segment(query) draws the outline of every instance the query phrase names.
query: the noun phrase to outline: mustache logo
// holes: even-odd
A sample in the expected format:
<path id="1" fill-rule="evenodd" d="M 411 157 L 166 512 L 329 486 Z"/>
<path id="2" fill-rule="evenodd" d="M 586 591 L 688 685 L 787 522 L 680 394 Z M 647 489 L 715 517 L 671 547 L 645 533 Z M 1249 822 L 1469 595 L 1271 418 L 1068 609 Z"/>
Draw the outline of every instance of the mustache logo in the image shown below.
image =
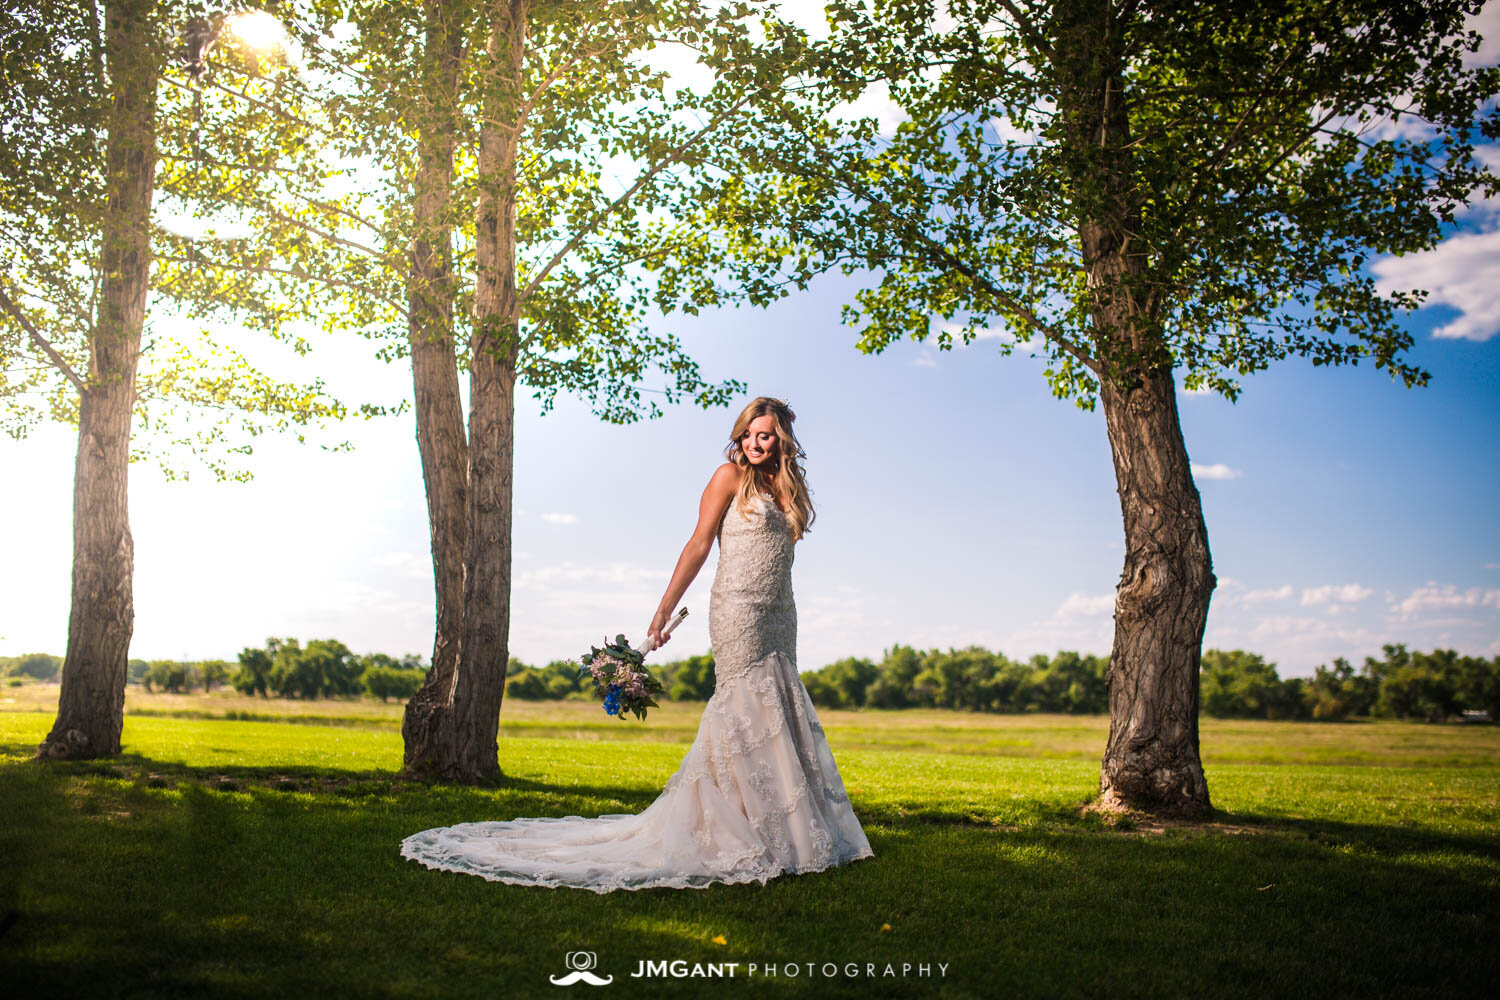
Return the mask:
<path id="1" fill-rule="evenodd" d="M 565 964 L 571 971 L 562 976 L 549 976 L 550 983 L 559 986 L 570 986 L 581 981 L 596 986 L 610 985 L 614 976 L 600 977 L 589 971 L 597 965 L 597 957 L 594 952 L 577 951 L 566 953 Z"/>

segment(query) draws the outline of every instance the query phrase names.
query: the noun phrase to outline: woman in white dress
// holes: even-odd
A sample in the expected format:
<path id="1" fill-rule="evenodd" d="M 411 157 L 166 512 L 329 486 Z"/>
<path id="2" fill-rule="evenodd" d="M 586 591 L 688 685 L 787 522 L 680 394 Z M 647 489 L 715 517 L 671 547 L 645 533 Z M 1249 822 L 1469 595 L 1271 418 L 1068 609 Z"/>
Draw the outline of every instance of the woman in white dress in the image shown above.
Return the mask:
<path id="1" fill-rule="evenodd" d="M 791 430 L 795 415 L 783 401 L 760 396 L 736 419 L 724 463 L 716 470 L 703 494 L 697 528 L 684 548 L 647 635 L 663 644 L 671 639 L 660 632 L 718 540 L 720 556 L 710 596 L 709 629 L 717 683 L 689 752 L 658 798 L 641 813 L 535 818 L 465 823 L 416 833 L 402 841 L 401 855 L 432 868 L 471 874 L 505 883 L 608 891 L 665 887 L 700 888 L 717 883 L 764 882 L 781 874 L 816 872 L 872 855 L 796 665 L 796 613 L 790 575 L 795 545 L 814 517 L 799 458 L 806 457 Z"/>

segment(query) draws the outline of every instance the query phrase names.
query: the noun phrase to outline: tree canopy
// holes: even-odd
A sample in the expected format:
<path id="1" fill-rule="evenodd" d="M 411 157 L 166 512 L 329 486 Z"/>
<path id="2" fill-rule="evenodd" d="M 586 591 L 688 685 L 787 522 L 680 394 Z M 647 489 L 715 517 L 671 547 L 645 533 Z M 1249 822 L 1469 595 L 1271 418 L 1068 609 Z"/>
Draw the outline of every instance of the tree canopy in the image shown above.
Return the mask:
<path id="1" fill-rule="evenodd" d="M 867 272 L 871 283 L 844 310 L 862 351 L 877 352 L 898 338 L 934 339 L 940 349 L 994 335 L 999 351 L 1044 354 L 1053 392 L 1092 409 L 1100 376 L 1149 359 L 1181 369 L 1183 383 L 1237 398 L 1243 377 L 1294 354 L 1319 365 L 1353 364 L 1366 357 L 1407 386 L 1425 384 L 1431 375 L 1404 356 L 1412 342 L 1403 317 L 1423 300 L 1421 289 L 1381 294 L 1368 268 L 1377 255 L 1412 253 L 1437 244 L 1466 200 L 1500 192 L 1500 181 L 1475 155 L 1475 143 L 1500 138 L 1500 69 L 1467 65 L 1481 38 L 1463 25 L 1480 3 L 1287 0 L 1249 5 L 1227 2 L 1013 2 L 1009 0 L 835 0 L 827 5 L 828 36 L 815 40 L 789 22 L 765 18 L 778 52 L 797 51 L 800 85 L 766 93 L 745 142 L 715 149 L 721 179 L 700 191 L 714 218 L 785 252 L 758 258 L 790 289 L 825 271 Z M 1084 29 L 1095 24 L 1118 39 L 1119 83 L 1103 109 L 1073 99 L 1113 58 Z M 1091 224 L 1120 230 L 1126 273 L 1105 276 L 1084 247 Z M 1091 317 L 1105 295 L 1133 299 L 1131 329 L 1103 340 Z M 852 101 L 889 99 L 897 123 L 888 133 Z M 1124 116 L 1119 136 L 1100 133 L 1104 113 Z"/>

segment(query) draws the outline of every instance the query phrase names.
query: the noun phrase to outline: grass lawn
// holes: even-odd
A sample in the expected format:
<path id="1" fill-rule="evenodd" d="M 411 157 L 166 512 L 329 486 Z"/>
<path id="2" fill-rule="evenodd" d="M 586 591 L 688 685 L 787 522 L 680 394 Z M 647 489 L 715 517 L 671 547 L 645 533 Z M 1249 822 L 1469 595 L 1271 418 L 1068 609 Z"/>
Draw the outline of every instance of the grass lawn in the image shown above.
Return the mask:
<path id="1" fill-rule="evenodd" d="M 130 692 L 122 757 L 106 762 L 36 764 L 26 760 L 51 723 L 56 686 L 0 688 L 0 909 L 18 914 L 0 941 L 0 993 L 36 997 L 519 997 L 568 995 L 550 983 L 570 950 L 596 951 L 599 974 L 616 977 L 601 995 L 1056 997 L 1490 996 L 1500 952 L 1500 728 L 1389 723 L 1316 724 L 1203 720 L 1201 744 L 1217 822 L 1199 827 L 1107 826 L 1077 808 L 1094 794 L 1108 720 L 1101 717 L 987 716 L 936 711 L 819 713 L 876 857 L 827 872 L 738 886 L 612 893 L 524 888 L 428 870 L 396 853 L 407 833 L 463 820 L 640 811 L 654 799 L 691 742 L 702 705 L 668 705 L 646 724 L 608 719 L 591 703 L 506 703 L 501 787 L 453 790 L 398 782 L 400 705 L 366 701 L 270 702 L 227 694 L 176 696 Z M 740 963 L 733 978 L 631 978 L 641 960 Z M 746 975 L 750 963 L 780 965 L 778 976 Z"/>

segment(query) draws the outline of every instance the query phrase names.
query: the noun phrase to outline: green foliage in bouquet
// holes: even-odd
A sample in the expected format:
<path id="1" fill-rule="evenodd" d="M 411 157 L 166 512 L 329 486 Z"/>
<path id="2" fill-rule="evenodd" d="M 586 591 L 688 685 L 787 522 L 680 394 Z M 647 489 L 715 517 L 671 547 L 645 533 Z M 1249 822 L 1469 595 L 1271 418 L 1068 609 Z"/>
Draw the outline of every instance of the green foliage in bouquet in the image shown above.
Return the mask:
<path id="1" fill-rule="evenodd" d="M 663 684 L 643 667 L 644 653 L 633 648 L 623 634 L 618 634 L 612 643 L 606 638 L 604 647 L 593 647 L 579 659 L 582 666 L 580 677 L 586 674 L 593 678 L 596 693 L 603 699 L 603 708 L 608 714 L 623 718 L 627 712 L 644 722 L 648 709 L 660 707 L 652 696 L 663 692 Z"/>

